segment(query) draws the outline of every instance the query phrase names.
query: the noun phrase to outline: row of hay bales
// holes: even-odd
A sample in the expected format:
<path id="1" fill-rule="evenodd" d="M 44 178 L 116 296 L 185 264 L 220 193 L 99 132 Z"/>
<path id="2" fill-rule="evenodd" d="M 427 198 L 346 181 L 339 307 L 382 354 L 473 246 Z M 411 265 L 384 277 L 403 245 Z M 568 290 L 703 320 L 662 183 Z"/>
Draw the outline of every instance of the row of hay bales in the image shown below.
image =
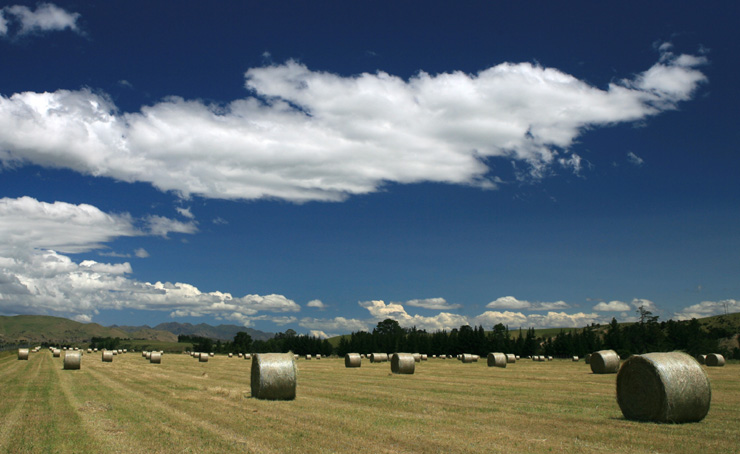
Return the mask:
<path id="1" fill-rule="evenodd" d="M 716 353 L 710 354 L 700 354 L 696 356 L 696 360 L 701 364 L 711 367 L 723 367 L 726 362 L 724 356 Z"/>

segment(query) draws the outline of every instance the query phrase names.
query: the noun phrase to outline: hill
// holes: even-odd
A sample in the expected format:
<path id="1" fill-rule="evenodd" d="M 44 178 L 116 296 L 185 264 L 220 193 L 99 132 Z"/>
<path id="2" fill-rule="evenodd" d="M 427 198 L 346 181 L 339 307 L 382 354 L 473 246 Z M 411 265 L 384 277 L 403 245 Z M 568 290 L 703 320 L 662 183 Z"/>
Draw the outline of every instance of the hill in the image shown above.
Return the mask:
<path id="1" fill-rule="evenodd" d="M 160 324 L 154 327 L 155 330 L 167 331 L 176 335 L 193 335 L 217 340 L 228 341 L 232 341 L 238 332 L 247 332 L 253 340 L 261 340 L 265 341 L 274 337 L 274 333 L 269 333 L 258 330 L 237 325 L 228 325 L 222 324 L 217 326 L 213 326 L 203 323 L 195 325 L 188 323 L 169 322 Z"/>
<path id="2" fill-rule="evenodd" d="M 105 327 L 95 323 L 82 323 L 60 317 L 31 315 L 19 315 L 15 316 L 0 316 L 0 343 L 12 343 L 27 342 L 31 343 L 58 342 L 70 343 L 86 341 L 94 337 L 114 337 L 127 338 L 129 334 L 121 330 Z"/>

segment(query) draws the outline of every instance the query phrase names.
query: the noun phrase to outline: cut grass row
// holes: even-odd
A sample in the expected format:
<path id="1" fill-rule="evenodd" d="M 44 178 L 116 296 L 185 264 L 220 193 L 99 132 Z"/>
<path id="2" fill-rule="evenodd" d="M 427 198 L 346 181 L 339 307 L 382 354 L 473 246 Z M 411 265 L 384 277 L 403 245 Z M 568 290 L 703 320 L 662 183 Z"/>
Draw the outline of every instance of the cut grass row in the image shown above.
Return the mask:
<path id="1" fill-rule="evenodd" d="M 587 365 L 565 361 L 540 363 L 521 361 L 504 369 L 486 367 L 485 362 L 465 364 L 452 360 L 431 360 L 417 364 L 415 375 L 392 375 L 388 363 L 372 364 L 364 360 L 361 368 L 345 369 L 343 359 L 299 360 L 298 398 L 290 402 L 261 401 L 250 397 L 250 361 L 218 356 L 203 364 L 185 355 L 165 355 L 161 365 L 149 364 L 137 353 L 116 356 L 113 363 L 102 363 L 99 353 L 84 356 L 81 370 L 64 371 L 61 360 L 43 351 L 22 362 L 12 357 L 0 358 L 0 373 L 4 398 L 0 404 L 0 452 L 116 453 L 331 452 L 600 452 L 634 453 L 671 452 L 736 452 L 740 437 L 736 429 L 740 420 L 740 366 L 732 364 L 722 368 L 706 368 L 712 383 L 713 399 L 708 417 L 700 423 L 679 425 L 640 423 L 624 420 L 615 400 L 615 375 L 592 375 Z"/>

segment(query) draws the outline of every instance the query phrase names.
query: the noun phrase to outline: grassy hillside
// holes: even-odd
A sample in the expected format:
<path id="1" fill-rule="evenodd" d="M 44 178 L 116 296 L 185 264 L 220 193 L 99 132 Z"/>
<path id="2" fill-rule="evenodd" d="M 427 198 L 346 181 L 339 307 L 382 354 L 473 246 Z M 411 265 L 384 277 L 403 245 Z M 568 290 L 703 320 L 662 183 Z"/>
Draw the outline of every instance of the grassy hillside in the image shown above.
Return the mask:
<path id="1" fill-rule="evenodd" d="M 120 329 L 105 327 L 95 323 L 82 323 L 60 317 L 31 315 L 20 315 L 16 316 L 0 316 L 0 343 L 39 343 L 48 342 L 77 343 L 89 341 L 92 337 L 137 338 L 171 342 L 177 342 L 177 336 L 163 331 L 153 330 L 142 330 L 132 333 L 128 333 Z"/>

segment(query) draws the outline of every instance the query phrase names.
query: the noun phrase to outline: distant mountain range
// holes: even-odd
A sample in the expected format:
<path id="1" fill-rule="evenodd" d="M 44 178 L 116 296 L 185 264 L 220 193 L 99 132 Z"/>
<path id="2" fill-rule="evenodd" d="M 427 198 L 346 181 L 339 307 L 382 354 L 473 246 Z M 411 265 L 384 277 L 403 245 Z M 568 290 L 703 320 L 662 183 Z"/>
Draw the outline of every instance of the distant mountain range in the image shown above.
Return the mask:
<path id="1" fill-rule="evenodd" d="M 194 335 L 224 341 L 233 339 L 237 332 L 245 331 L 255 340 L 269 340 L 274 334 L 236 325 L 219 325 L 215 327 L 207 324 L 193 325 L 189 323 L 162 323 L 152 328 L 146 325 L 140 326 L 114 326 L 107 327 L 94 323 L 82 323 L 59 317 L 35 315 L 19 315 L 15 316 L 0 316 L 0 344 L 11 344 L 27 342 L 34 343 L 51 342 L 83 342 L 88 341 L 93 337 L 104 337 L 152 340 L 168 342 L 177 342 L 177 336 L 181 334 Z"/>

